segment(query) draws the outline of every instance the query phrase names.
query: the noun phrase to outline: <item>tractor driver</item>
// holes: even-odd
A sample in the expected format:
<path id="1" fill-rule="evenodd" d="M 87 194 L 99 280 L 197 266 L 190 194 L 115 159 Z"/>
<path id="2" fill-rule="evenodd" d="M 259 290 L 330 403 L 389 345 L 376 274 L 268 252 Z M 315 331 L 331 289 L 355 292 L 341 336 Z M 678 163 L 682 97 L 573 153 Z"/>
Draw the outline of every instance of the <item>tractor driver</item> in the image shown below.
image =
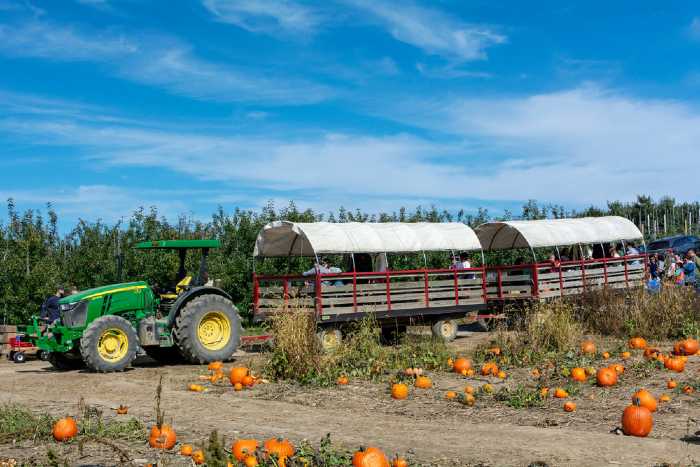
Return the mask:
<path id="1" fill-rule="evenodd" d="M 44 302 L 41 307 L 40 318 L 50 324 L 56 321 L 60 317 L 59 300 L 65 296 L 65 291 L 63 286 L 58 286 L 55 294 L 48 297 Z"/>

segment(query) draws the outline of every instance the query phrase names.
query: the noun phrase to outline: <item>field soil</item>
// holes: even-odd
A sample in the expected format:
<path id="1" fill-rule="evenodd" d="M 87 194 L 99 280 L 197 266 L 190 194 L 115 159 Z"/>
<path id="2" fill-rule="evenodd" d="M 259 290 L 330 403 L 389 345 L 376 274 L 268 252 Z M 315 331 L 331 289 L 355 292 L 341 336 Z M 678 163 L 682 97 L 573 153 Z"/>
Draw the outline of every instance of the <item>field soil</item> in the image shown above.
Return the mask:
<path id="1" fill-rule="evenodd" d="M 700 407 L 698 395 L 668 391 L 664 384 L 670 373 L 658 369 L 650 375 L 628 370 L 619 386 L 605 391 L 586 382 L 572 399 L 579 405 L 575 413 L 564 413 L 561 400 L 549 399 L 544 407 L 515 409 L 490 397 L 479 398 L 474 408 L 443 399 L 446 390 L 462 391 L 466 383 L 477 387 L 487 380 L 480 377 L 467 379 L 456 374 L 434 373 L 434 389 L 413 392 L 407 401 L 394 401 L 389 397 L 387 384 L 351 381 L 348 386 L 333 388 L 310 388 L 278 383 L 259 384 L 251 390 L 234 392 L 228 382 L 202 393 L 187 392 L 186 385 L 207 371 L 205 367 L 187 365 L 159 366 L 145 360 L 125 373 L 99 374 L 77 371 L 56 373 L 46 362 L 32 361 L 20 365 L 3 361 L 0 365 L 0 403 L 18 403 L 55 416 L 76 414 L 79 398 L 103 410 L 108 417 L 114 416 L 111 409 L 121 404 L 129 406 L 129 416 L 135 416 L 149 426 L 154 422 L 154 394 L 159 377 L 163 376 L 163 405 L 167 418 L 177 429 L 179 441 L 196 444 L 204 441 L 213 428 L 228 440 L 245 436 L 262 437 L 285 436 L 296 442 L 306 438 L 315 444 L 328 432 L 335 445 L 349 449 L 370 445 L 381 447 L 390 454 L 397 452 L 408 455 L 416 464 L 448 466 L 485 465 L 590 465 L 650 466 L 663 464 L 690 465 L 700 463 L 699 429 Z M 654 430 L 649 438 L 641 439 L 614 434 L 622 412 L 635 388 L 642 385 L 657 395 L 666 392 L 672 394 L 672 401 L 662 405 L 656 414 Z M 75 465 L 119 465 L 118 456 L 108 447 L 86 447 L 81 455 L 75 446 L 23 442 L 16 445 L 0 443 L 0 458 L 38 459 L 45 455 L 49 447 Z M 143 443 L 126 446 L 136 465 L 155 461 L 156 455 Z M 532 377 L 527 369 L 514 370 L 505 381 L 489 379 L 497 389 L 503 385 L 518 385 Z M 453 345 L 462 352 L 488 337 L 488 333 L 474 333 L 459 338 Z M 239 352 L 236 363 L 260 367 L 264 354 Z M 677 381 L 697 379 L 700 364 L 695 356 Z M 168 465 L 191 465 L 175 454 L 167 454 L 163 460 Z"/>

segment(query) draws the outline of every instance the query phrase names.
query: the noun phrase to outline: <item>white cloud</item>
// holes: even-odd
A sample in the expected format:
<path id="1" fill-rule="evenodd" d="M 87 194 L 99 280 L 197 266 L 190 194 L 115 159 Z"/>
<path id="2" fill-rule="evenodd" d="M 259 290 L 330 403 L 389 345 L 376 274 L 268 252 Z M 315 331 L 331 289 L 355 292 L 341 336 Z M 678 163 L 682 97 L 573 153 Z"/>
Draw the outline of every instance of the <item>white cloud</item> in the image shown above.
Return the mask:
<path id="1" fill-rule="evenodd" d="M 321 19 L 319 13 L 307 6 L 293 0 L 267 0 L 263 1 L 249 0 L 203 0 L 203 4 L 219 21 L 232 24 L 252 32 L 275 35 L 286 34 L 308 34 L 314 32 Z"/>
<path id="2" fill-rule="evenodd" d="M 696 17 L 692 19 L 692 20 L 688 31 L 691 38 L 695 40 L 700 40 L 700 17 Z"/>
<path id="3" fill-rule="evenodd" d="M 485 50 L 489 47 L 506 42 L 506 37 L 485 26 L 468 24 L 460 20 L 435 9 L 427 8 L 408 2 L 403 2 L 399 5 L 385 0 L 343 0 L 344 2 L 369 14 L 377 21 L 384 26 L 395 39 L 419 48 L 430 54 L 439 55 L 455 61 L 469 61 L 487 58 Z"/>
<path id="4" fill-rule="evenodd" d="M 0 54 L 21 57 L 34 57 L 58 61 L 86 61 L 98 63 L 110 72 L 136 82 L 161 87 L 172 93 L 203 100 L 231 102 L 258 102 L 282 104 L 306 104 L 325 100 L 334 93 L 328 86 L 289 76 L 276 76 L 272 73 L 219 64 L 197 57 L 189 46 L 171 38 L 159 36 L 136 36 L 132 37 L 111 33 L 97 33 L 45 22 L 33 21 L 20 25 L 0 25 Z"/>

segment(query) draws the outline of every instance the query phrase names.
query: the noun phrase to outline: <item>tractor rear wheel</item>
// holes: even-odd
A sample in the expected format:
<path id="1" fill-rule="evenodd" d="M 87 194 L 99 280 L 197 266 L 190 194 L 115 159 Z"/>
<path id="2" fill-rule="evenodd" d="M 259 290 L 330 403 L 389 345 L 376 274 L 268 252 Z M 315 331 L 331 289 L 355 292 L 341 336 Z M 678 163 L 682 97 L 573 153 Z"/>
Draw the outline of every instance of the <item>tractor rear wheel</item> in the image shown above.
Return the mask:
<path id="1" fill-rule="evenodd" d="M 84 368 L 84 363 L 80 355 L 69 356 L 69 354 L 53 352 L 49 352 L 47 358 L 48 361 L 56 371 L 70 371 Z"/>
<path id="2" fill-rule="evenodd" d="M 140 344 L 135 330 L 129 321 L 119 316 L 113 315 L 99 317 L 92 322 L 84 332 L 80 342 L 80 351 L 84 361 L 88 368 L 97 372 L 109 372 L 122 371 L 132 363 L 136 356 Z"/>
<path id="3" fill-rule="evenodd" d="M 221 295 L 201 295 L 188 302 L 177 316 L 175 323 L 175 335 L 180 352 L 189 362 L 201 364 L 217 361 L 227 361 L 231 359 L 240 342 L 241 329 L 240 318 L 237 310 L 231 301 Z"/>

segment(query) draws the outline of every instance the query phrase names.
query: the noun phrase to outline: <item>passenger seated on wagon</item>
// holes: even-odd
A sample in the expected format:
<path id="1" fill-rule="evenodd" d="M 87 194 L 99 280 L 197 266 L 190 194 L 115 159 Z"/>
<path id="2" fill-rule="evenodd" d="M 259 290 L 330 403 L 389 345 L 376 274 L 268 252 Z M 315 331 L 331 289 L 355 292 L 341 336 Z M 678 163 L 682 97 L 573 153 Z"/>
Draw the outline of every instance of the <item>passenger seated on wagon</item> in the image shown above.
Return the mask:
<path id="1" fill-rule="evenodd" d="M 560 261 L 559 261 L 554 253 L 553 253 L 549 255 L 548 261 L 551 265 L 551 268 L 553 272 L 558 272 L 561 265 Z"/>
<path id="2" fill-rule="evenodd" d="M 467 252 L 463 252 L 453 259 L 453 264 L 451 265 L 451 269 L 462 270 L 471 268 L 471 264 L 468 257 Z"/>
<path id="3" fill-rule="evenodd" d="M 302 276 L 313 276 L 317 274 L 326 274 L 341 273 L 343 269 L 336 267 L 331 267 L 326 259 L 323 259 L 314 265 L 314 267 L 306 271 L 302 272 Z M 343 281 L 338 279 L 333 281 L 324 281 L 321 283 L 325 286 L 336 285 L 343 285 Z"/>
<path id="4" fill-rule="evenodd" d="M 611 258 L 620 258 L 620 255 L 618 251 L 615 246 L 611 246 L 608 251 L 608 257 Z"/>

